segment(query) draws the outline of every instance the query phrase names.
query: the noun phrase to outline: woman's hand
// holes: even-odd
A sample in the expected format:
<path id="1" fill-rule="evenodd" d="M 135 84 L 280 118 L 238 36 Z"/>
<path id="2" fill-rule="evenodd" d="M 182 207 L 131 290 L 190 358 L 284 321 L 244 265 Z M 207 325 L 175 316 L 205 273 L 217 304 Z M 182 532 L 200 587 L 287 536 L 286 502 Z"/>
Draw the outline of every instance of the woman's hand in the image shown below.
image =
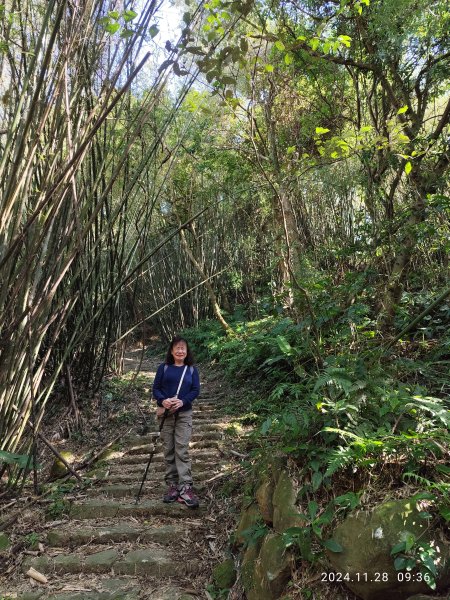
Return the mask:
<path id="1" fill-rule="evenodd" d="M 173 403 L 176 399 L 172 398 L 168 398 L 162 401 L 162 406 L 167 409 L 170 410 L 171 410 Z"/>
<path id="2" fill-rule="evenodd" d="M 167 409 L 169 410 L 169 414 L 173 414 L 175 412 L 180 408 L 183 406 L 183 401 L 177 398 L 168 398 L 162 401 L 162 406 Z"/>
<path id="3" fill-rule="evenodd" d="M 173 413 L 177 410 L 183 406 L 183 401 L 177 398 L 176 398 L 172 400 L 172 405 L 169 412 L 172 414 Z"/>

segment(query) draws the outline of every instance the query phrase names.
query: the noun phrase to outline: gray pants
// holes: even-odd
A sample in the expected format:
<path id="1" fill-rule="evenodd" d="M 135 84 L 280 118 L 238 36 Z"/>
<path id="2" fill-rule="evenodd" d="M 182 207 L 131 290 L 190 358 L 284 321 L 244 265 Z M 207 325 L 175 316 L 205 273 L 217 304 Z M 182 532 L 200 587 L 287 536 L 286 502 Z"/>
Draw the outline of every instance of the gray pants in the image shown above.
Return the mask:
<path id="1" fill-rule="evenodd" d="M 192 485 L 191 462 L 189 455 L 189 444 L 192 432 L 192 410 L 181 412 L 176 415 L 167 415 L 161 434 L 164 447 L 164 456 L 166 465 L 165 478 L 166 485 L 176 485 L 180 488 L 183 485 Z"/>

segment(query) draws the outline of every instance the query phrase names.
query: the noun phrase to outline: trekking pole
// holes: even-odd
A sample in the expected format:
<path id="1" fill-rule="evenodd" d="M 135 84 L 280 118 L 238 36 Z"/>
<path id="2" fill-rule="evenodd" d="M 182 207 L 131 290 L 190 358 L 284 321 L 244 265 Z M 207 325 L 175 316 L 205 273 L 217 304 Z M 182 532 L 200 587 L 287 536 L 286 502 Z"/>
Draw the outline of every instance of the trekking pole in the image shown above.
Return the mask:
<path id="1" fill-rule="evenodd" d="M 137 495 L 135 504 L 138 504 L 144 483 L 146 479 L 149 468 L 156 450 L 157 442 L 161 434 L 162 429 L 164 425 L 165 420 L 168 414 L 168 409 L 166 409 L 162 417 L 157 437 L 156 439 L 148 461 L 139 491 Z"/>

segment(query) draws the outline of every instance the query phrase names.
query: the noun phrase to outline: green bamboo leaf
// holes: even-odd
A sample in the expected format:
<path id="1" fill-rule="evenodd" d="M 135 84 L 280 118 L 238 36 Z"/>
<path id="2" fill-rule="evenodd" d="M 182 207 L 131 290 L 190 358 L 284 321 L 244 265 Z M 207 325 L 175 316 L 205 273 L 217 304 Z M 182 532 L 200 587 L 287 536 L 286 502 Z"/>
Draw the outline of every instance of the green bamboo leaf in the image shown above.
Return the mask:
<path id="1" fill-rule="evenodd" d="M 412 169 L 412 165 L 410 161 L 408 161 L 405 165 L 404 171 L 408 176 Z"/>

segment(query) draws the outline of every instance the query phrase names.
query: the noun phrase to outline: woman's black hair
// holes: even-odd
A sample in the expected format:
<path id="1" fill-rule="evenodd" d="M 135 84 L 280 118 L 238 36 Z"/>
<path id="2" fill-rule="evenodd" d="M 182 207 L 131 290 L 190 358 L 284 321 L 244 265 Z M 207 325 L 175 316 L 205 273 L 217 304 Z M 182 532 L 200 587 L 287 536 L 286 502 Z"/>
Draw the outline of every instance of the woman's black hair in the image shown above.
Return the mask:
<path id="1" fill-rule="evenodd" d="M 189 346 L 188 341 L 184 338 L 180 336 L 175 336 L 172 340 L 169 347 L 165 360 L 166 364 L 174 364 L 174 358 L 171 352 L 174 346 L 175 345 L 180 342 L 185 342 L 187 350 L 187 354 L 184 360 L 184 364 L 190 366 L 194 365 L 194 358 Z"/>

